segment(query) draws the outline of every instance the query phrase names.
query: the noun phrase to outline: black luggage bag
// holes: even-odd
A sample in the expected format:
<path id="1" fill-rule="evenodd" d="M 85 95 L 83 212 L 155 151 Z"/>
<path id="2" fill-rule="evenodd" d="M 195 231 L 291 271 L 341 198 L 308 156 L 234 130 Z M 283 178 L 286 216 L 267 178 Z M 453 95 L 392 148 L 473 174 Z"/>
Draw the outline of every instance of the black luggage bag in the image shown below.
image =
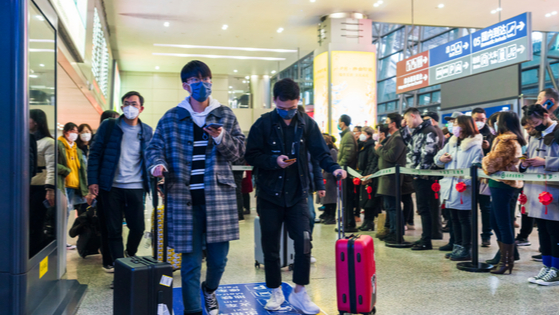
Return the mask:
<path id="1" fill-rule="evenodd" d="M 117 259 L 115 263 L 113 314 L 121 315 L 170 315 L 173 311 L 172 307 L 173 293 L 173 270 L 171 265 L 167 261 L 167 255 L 164 254 L 164 262 L 160 262 L 155 258 L 147 256 L 143 257 L 132 257 Z M 167 221 L 164 215 L 164 248 L 167 248 Z M 155 196 L 157 199 L 157 192 Z"/>

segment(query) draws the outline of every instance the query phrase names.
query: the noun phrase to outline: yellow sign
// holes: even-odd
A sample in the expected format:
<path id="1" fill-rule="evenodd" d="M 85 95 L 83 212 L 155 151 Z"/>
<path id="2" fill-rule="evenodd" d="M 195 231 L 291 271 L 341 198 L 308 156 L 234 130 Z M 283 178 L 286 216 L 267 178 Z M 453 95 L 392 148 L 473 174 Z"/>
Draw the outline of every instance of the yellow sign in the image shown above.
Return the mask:
<path id="1" fill-rule="evenodd" d="M 42 278 L 48 271 L 48 257 L 47 255 L 40 263 L 40 278 Z"/>
<path id="2" fill-rule="evenodd" d="M 314 58 L 314 118 L 322 132 L 329 132 L 328 119 L 328 52 L 325 52 Z"/>
<path id="3" fill-rule="evenodd" d="M 329 86 L 328 77 L 329 64 L 327 51 L 314 58 L 314 118 L 323 132 L 331 132 L 334 136 L 338 137 L 337 127 L 339 118 L 343 113 L 352 117 L 352 126 L 375 126 L 377 117 L 376 94 L 377 81 L 376 76 L 376 54 L 372 52 L 344 51 L 331 51 L 331 91 L 332 95 L 331 122 L 328 121 L 328 90 Z"/>

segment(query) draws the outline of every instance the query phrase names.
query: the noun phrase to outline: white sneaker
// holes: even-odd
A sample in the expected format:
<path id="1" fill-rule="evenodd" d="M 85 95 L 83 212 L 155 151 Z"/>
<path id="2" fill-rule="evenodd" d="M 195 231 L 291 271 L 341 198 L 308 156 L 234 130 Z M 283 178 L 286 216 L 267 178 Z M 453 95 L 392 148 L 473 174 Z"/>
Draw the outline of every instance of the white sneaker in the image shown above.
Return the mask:
<path id="1" fill-rule="evenodd" d="M 315 264 L 317 260 L 316 259 L 315 257 L 311 256 L 310 261 L 311 264 Z"/>
<path id="2" fill-rule="evenodd" d="M 275 311 L 280 309 L 282 304 L 285 302 L 285 298 L 281 287 L 272 290 L 270 298 L 264 308 L 271 311 Z"/>
<path id="3" fill-rule="evenodd" d="M 289 300 L 290 304 L 295 307 L 301 311 L 305 314 L 312 314 L 312 315 L 320 313 L 320 308 L 314 303 L 310 299 L 304 287 L 299 293 L 295 293 L 295 287 L 291 294 L 290 293 Z"/>
<path id="4" fill-rule="evenodd" d="M 547 273 L 544 276 L 537 280 L 536 284 L 547 286 L 558 286 L 559 284 L 559 278 L 558 269 L 551 267 Z"/>
<path id="5" fill-rule="evenodd" d="M 67 244 L 66 245 L 66 249 L 69 250 L 75 250 L 77 247 L 75 245 Z"/>
<path id="6" fill-rule="evenodd" d="M 547 274 L 550 268 L 546 266 L 543 266 L 537 276 L 532 277 L 528 278 L 528 282 L 536 284 L 539 279 L 540 279 Z"/>

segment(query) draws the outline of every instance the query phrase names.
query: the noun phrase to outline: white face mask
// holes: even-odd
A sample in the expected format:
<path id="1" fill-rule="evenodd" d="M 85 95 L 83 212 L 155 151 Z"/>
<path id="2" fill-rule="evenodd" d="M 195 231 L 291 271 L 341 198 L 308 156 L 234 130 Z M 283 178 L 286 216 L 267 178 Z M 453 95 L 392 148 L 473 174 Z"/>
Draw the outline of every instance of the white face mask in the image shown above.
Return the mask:
<path id="1" fill-rule="evenodd" d="M 376 133 L 372 135 L 373 140 L 375 141 L 379 141 L 379 135 L 380 134 Z"/>
<path id="2" fill-rule="evenodd" d="M 485 124 L 484 122 L 478 121 L 476 122 L 475 122 L 477 129 L 480 130 L 484 128 Z"/>
<path id="3" fill-rule="evenodd" d="M 367 140 L 367 136 L 363 134 L 362 133 L 359 137 L 359 139 L 361 142 L 365 142 Z"/>
<path id="4" fill-rule="evenodd" d="M 92 137 L 91 133 L 82 133 L 84 134 L 80 134 L 80 138 L 82 141 L 87 142 L 91 140 L 91 135 Z"/>
<path id="5" fill-rule="evenodd" d="M 139 114 L 139 109 L 133 106 L 129 105 L 130 106 L 126 106 L 123 108 L 123 112 L 126 118 L 131 120 L 137 118 Z"/>
<path id="6" fill-rule="evenodd" d="M 68 140 L 71 142 L 75 142 L 77 140 L 78 136 L 78 134 L 76 133 L 70 133 L 68 136 Z"/>

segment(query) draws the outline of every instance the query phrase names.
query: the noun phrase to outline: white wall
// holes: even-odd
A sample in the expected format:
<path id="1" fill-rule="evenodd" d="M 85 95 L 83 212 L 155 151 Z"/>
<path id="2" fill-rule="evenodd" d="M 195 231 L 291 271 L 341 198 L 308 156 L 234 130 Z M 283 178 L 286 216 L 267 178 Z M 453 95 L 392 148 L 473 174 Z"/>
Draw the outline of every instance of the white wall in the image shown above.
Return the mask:
<path id="1" fill-rule="evenodd" d="M 156 127 L 159 120 L 168 110 L 178 105 L 184 98 L 188 96 L 188 92 L 183 89 L 178 73 L 142 72 L 121 72 L 121 79 L 122 84 L 121 91 L 123 95 L 129 91 L 137 91 L 145 98 L 144 111 L 140 116 L 141 120 L 154 128 Z M 254 122 L 263 114 L 272 109 L 256 108 L 254 109 L 233 109 L 239 122 L 242 131 L 247 133 Z M 213 75 L 212 97 L 220 101 L 222 104 L 227 105 L 228 101 L 228 75 Z M 261 78 L 261 85 L 258 90 L 260 103 L 264 103 L 269 96 L 260 94 L 269 89 L 264 86 Z"/>

